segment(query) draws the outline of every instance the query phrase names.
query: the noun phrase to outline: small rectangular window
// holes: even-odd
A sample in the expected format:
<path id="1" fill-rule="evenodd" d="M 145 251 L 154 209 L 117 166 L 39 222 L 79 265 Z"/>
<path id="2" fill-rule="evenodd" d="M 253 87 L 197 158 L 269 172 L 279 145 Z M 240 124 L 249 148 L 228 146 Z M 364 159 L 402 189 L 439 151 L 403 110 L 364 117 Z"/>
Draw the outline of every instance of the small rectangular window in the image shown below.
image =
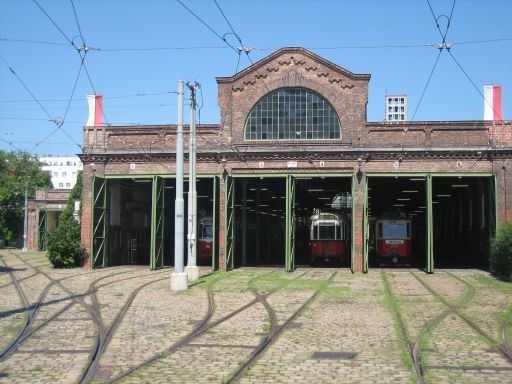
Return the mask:
<path id="1" fill-rule="evenodd" d="M 62 188 L 64 185 L 61 181 L 59 184 L 59 188 Z"/>
<path id="2" fill-rule="evenodd" d="M 53 177 L 58 177 L 58 172 L 53 172 Z"/>
<path id="3" fill-rule="evenodd" d="M 62 177 L 67 177 L 67 172 L 62 172 Z"/>

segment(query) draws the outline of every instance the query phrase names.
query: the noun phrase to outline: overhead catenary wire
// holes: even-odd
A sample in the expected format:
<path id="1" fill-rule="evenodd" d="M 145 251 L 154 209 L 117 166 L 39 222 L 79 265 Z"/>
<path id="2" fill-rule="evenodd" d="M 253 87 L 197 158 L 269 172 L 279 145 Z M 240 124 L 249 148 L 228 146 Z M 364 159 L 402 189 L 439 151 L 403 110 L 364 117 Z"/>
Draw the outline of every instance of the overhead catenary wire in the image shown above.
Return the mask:
<path id="1" fill-rule="evenodd" d="M 0 58 L 8 68 L 10 71 L 22 85 L 48 117 L 48 121 L 51 121 L 57 125 L 52 134 L 61 129 L 64 122 L 63 120 L 60 120 L 53 117 L 51 115 L 31 90 L 16 72 L 1 55 Z M 81 148 L 81 146 L 63 129 L 62 129 L 65 134 L 77 145 Z M 73 94 L 76 87 L 76 81 L 73 90 Z M 69 102 L 68 105 L 69 108 Z M 67 115 L 67 109 L 66 112 Z"/>
<path id="2" fill-rule="evenodd" d="M 305 49 L 314 50 L 342 50 L 359 49 L 363 50 L 368 49 L 392 49 L 429 48 L 435 47 L 439 44 L 433 43 L 421 43 L 401 44 L 381 43 L 383 44 L 351 45 L 325 46 L 306 46 Z M 220 46 L 185 46 L 163 47 L 124 47 L 102 48 L 94 48 L 93 50 L 97 52 L 124 52 L 178 50 L 217 50 L 231 49 L 231 47 L 218 45 Z M 0 37 L 0 43 L 4 42 L 23 43 L 69 47 L 69 44 L 56 42 L 20 39 Z M 512 41 L 512 37 L 499 38 L 451 42 L 452 46 L 461 45 L 484 44 L 506 42 Z M 280 47 L 250 47 L 250 51 L 275 51 Z"/>
<path id="3" fill-rule="evenodd" d="M 163 107 L 176 106 L 176 103 L 161 103 L 157 104 L 142 104 L 120 105 L 109 105 L 108 107 L 109 109 L 116 108 L 131 108 L 154 107 Z M 31 111 L 38 110 L 37 108 L 13 108 L 11 109 L 0 109 L 0 113 L 4 112 Z M 68 109 L 88 109 L 88 106 L 75 106 Z M 61 110 L 61 108 L 55 107 L 51 107 L 46 110 Z"/>
<path id="4" fill-rule="evenodd" d="M 11 146 L 18 151 L 23 151 L 20 148 L 13 144 L 15 142 L 11 141 L 8 141 L 4 139 L 0 138 L 0 142 L 1 141 Z"/>
<path id="5" fill-rule="evenodd" d="M 175 0 L 180 4 L 192 15 L 207 28 L 215 35 L 233 50 L 236 52 L 238 52 L 237 48 L 232 45 L 222 36 L 217 32 L 208 24 L 194 12 L 180 0 Z"/>
<path id="6" fill-rule="evenodd" d="M 85 61 L 85 57 L 90 47 L 85 46 L 85 41 L 81 32 L 81 28 L 80 26 L 76 9 L 72 0 L 70 0 L 72 4 L 73 10 L 75 17 L 75 21 L 79 30 L 81 38 L 83 45 L 79 46 L 75 45 L 73 41 L 68 37 L 53 19 L 37 1 L 38 0 L 33 0 L 33 1 L 67 41 L 69 42 L 71 46 L 75 49 L 83 63 L 82 64 L 87 77 L 93 91 L 96 96 L 97 94 L 96 89 L 94 85 Z M 108 125 L 110 125 L 106 116 L 102 107 L 102 114 L 105 121 Z"/>
<path id="7" fill-rule="evenodd" d="M 152 96 L 156 96 L 170 94 L 176 94 L 176 91 L 165 91 L 167 92 L 147 93 L 140 93 L 124 95 L 116 96 L 103 97 L 103 100 L 116 99 L 120 99 L 136 97 Z M 0 100 L 0 103 L 16 103 L 33 102 L 33 99 L 20 99 L 16 100 Z M 67 102 L 69 99 L 38 99 L 42 102 Z M 82 102 L 87 99 L 81 98 L 73 98 L 72 100 L 73 102 L 78 101 Z"/>
<path id="8" fill-rule="evenodd" d="M 40 145 L 55 134 L 58 130 L 62 130 L 69 139 L 75 143 L 81 150 L 83 146 L 76 142 L 71 135 L 70 136 L 63 126 L 66 120 L 67 115 L 70 107 L 71 101 L 74 95 L 76 88 L 77 84 L 79 80 L 82 69 L 84 66 L 84 61 L 86 57 L 82 58 L 80 66 L 73 86 L 71 94 L 69 98 L 65 112 L 62 120 L 60 124 L 51 132 L 41 140 L 32 147 L 29 151 L 30 153 L 34 150 Z"/>
<path id="9" fill-rule="evenodd" d="M 443 50 L 439 50 L 439 52 L 437 56 L 433 66 L 431 70 L 426 83 L 424 87 L 419 100 L 412 117 L 410 121 L 414 121 L 416 115 L 423 99 L 427 89 L 429 85 L 440 58 Z"/>
<path id="10" fill-rule="evenodd" d="M 218 0 L 213 0 L 232 32 L 237 39 L 240 45 L 240 46 L 237 51 L 243 51 L 246 55 L 251 63 L 251 65 L 255 65 L 252 59 L 249 54 L 249 53 L 251 49 L 244 46 L 244 45 L 240 36 L 235 30 L 225 14 L 217 1 Z M 256 67 L 256 72 L 260 77 L 267 90 L 267 92 L 271 92 L 267 85 L 264 79 L 260 74 L 257 68 Z"/>
<path id="11" fill-rule="evenodd" d="M 437 45 L 439 49 L 439 52 L 437 56 L 433 66 L 431 70 L 426 83 L 422 91 L 420 98 L 416 107 L 411 121 L 413 121 L 418 111 L 426 92 L 434 73 L 438 63 L 443 51 L 445 50 L 449 51 L 446 45 L 446 40 L 450 27 L 456 0 L 453 1 L 449 18 L 448 16 L 448 21 L 445 32 L 443 33 L 439 25 L 438 20 L 439 17 L 436 16 L 429 0 L 427 0 L 428 5 L 432 15 L 436 24 L 437 29 L 442 39 L 441 45 Z M 404 144 L 405 142 L 405 136 L 404 138 Z M 402 149 L 403 151 L 403 144 Z"/>
<path id="12" fill-rule="evenodd" d="M 73 0 L 70 0 L 72 7 L 74 15 L 75 20 L 77 25 L 82 43 L 85 48 L 86 44 L 86 43 L 81 29 L 77 14 L 75 6 Z"/>
<path id="13" fill-rule="evenodd" d="M 458 67 L 463 73 L 468 80 L 472 85 L 473 87 L 477 92 L 483 99 L 486 104 L 490 106 L 494 113 L 496 113 L 496 112 L 494 108 L 485 97 L 484 95 L 476 84 L 469 75 L 464 69 L 460 63 L 455 57 L 451 51 L 448 51 L 449 54 Z"/>
<path id="14" fill-rule="evenodd" d="M 60 33 L 71 46 L 75 47 L 72 40 L 67 36 L 64 32 L 53 19 L 45 10 L 39 3 L 37 0 L 33 0 L 33 1 L 38 7 L 47 17 Z"/>
<path id="15" fill-rule="evenodd" d="M 19 82 L 31 96 L 34 101 L 38 104 L 41 110 L 45 113 L 48 118 L 49 121 L 54 121 L 55 123 L 55 120 L 46 109 L 32 91 L 21 78 L 17 73 L 5 59 L 4 57 L 0 55 L 0 58 L 7 67 L 9 70 L 16 78 Z"/>

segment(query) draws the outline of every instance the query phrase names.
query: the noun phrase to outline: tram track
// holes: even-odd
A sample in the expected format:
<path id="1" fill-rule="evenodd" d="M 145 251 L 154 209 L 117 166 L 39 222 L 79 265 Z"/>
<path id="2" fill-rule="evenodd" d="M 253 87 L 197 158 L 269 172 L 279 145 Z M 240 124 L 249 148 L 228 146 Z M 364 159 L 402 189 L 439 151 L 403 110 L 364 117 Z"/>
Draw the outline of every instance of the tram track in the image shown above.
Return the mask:
<path id="1" fill-rule="evenodd" d="M 50 281 L 41 292 L 35 303 L 29 304 L 27 299 L 18 281 L 15 276 L 11 275 L 13 282 L 18 289 L 18 293 L 23 296 L 23 303 L 26 315 L 26 320 L 18 334 L 0 354 L 0 362 L 5 360 L 11 355 L 26 341 L 35 333 L 47 325 L 59 316 L 66 311 L 78 301 L 83 303 L 83 299 L 78 299 L 88 294 L 87 292 L 80 294 L 73 293 L 62 284 L 62 281 L 71 278 L 78 276 L 76 275 L 66 276 L 60 279 L 55 279 L 40 270 L 40 266 L 35 266 L 24 260 L 13 252 L 9 250 L 12 255 L 16 257 L 25 264 L 36 271 L 34 275 L 42 274 Z M 70 300 L 72 301 L 54 313 L 48 318 L 34 327 L 34 322 L 39 311 L 48 293 L 56 284 L 62 290 L 69 295 L 61 299 L 62 301 Z M 4 264 L 6 263 L 2 260 Z"/>
<path id="2" fill-rule="evenodd" d="M 18 341 L 22 336 L 26 328 L 29 326 L 31 317 L 29 313 L 29 305 L 28 300 L 18 281 L 11 270 L 9 270 L 7 265 L 2 257 L 0 260 L 5 267 L 16 290 L 17 294 L 24 309 L 26 319 L 24 324 L 18 333 L 18 334 L 4 349 L 0 354 L 0 362 L 6 359 L 11 352 L 15 347 Z"/>
<path id="3" fill-rule="evenodd" d="M 287 319 L 283 324 L 279 325 L 274 311 L 265 299 L 274 292 L 270 292 L 265 295 L 261 295 L 261 301 L 269 313 L 270 319 L 270 330 L 267 336 L 265 336 L 246 361 L 238 367 L 236 371 L 224 382 L 229 383 L 234 383 L 238 382 L 245 372 L 253 366 L 264 351 L 287 329 L 288 329 L 297 316 L 298 316 L 324 291 L 325 287 L 316 289 L 314 293 L 296 310 Z M 326 281 L 331 281 L 338 272 L 334 271 Z"/>
<path id="4" fill-rule="evenodd" d="M 39 273 L 43 274 L 50 282 L 39 297 L 36 309 L 40 308 L 41 304 L 49 290 L 54 285 L 58 285 L 68 296 L 61 300 L 72 300 L 72 301 L 33 328 L 33 322 L 35 319 L 37 311 L 29 315 L 28 320 L 21 329 L 17 338 L 6 349 L 2 356 L 4 360 L 13 353 L 31 336 L 36 332 L 47 325 L 78 302 L 87 311 L 96 328 L 100 330 L 102 325 L 98 310 L 84 301 L 83 298 L 95 292 L 95 286 L 99 281 L 119 275 L 129 273 L 137 272 L 137 270 L 132 270 L 124 271 L 99 277 L 91 282 L 88 289 L 82 293 L 74 293 L 62 284 L 63 280 L 69 279 L 77 276 L 77 274 L 64 277 L 60 279 L 55 279 L 43 272 L 37 267 L 22 259 L 14 253 L 10 252 L 16 257 L 31 268 L 35 269 Z M 119 279 L 100 286 L 103 287 L 126 279 Z"/>
<path id="5" fill-rule="evenodd" d="M 505 341 L 503 345 L 498 342 L 480 327 L 467 315 L 461 311 L 462 305 L 455 305 L 451 304 L 440 294 L 420 278 L 414 274 L 413 275 L 418 281 L 441 302 L 457 315 L 482 337 L 486 340 L 488 344 L 496 347 L 509 364 L 512 364 L 512 351 Z M 474 293 L 477 288 L 465 280 L 449 272 L 445 273 L 463 284 Z"/>
<path id="6" fill-rule="evenodd" d="M 210 322 L 215 312 L 215 300 L 212 288 L 214 284 L 228 276 L 212 282 L 207 289 L 208 303 L 208 307 L 206 313 L 197 325 L 186 335 L 169 347 L 124 372 L 108 380 L 108 383 L 115 383 L 127 377 L 163 357 L 174 353 L 183 347 L 187 345 L 213 328 L 223 323 L 259 303 L 261 303 L 269 315 L 270 327 L 270 332 L 276 333 L 277 326 L 277 318 L 273 310 L 266 300 L 270 295 L 283 288 L 286 284 L 270 291 L 263 295 L 256 291 L 254 285 L 256 281 L 277 271 L 277 269 L 258 275 L 246 282 L 254 296 L 252 300 L 214 321 Z M 265 347 L 267 336 L 265 336 L 256 348 L 262 351 Z M 306 271 L 294 279 L 301 277 L 310 271 Z M 290 282 L 294 280 L 290 278 Z"/>
<path id="7" fill-rule="evenodd" d="M 394 314 L 404 341 L 413 364 L 416 382 L 420 384 L 425 383 L 424 378 L 425 370 L 421 363 L 421 345 L 426 336 L 434 331 L 437 326 L 451 313 L 457 313 L 458 309 L 467 304 L 473 297 L 475 293 L 474 287 L 470 286 L 466 286 L 466 291 L 456 303 L 450 304 L 443 298 L 442 302 L 447 308 L 423 324 L 414 339 L 409 333 L 404 321 L 398 305 L 396 304 L 397 296 L 393 293 L 385 272 L 382 270 L 381 275 L 387 295 L 394 300 L 392 305 Z M 408 271 L 430 294 L 439 299 L 435 292 L 418 276 L 414 272 Z"/>
<path id="8" fill-rule="evenodd" d="M 98 319 L 98 333 L 95 344 L 91 351 L 86 367 L 84 369 L 79 381 L 81 383 L 87 382 L 93 379 L 98 367 L 99 362 L 111 339 L 113 334 L 123 319 L 139 292 L 144 288 L 151 284 L 167 279 L 169 277 L 161 277 L 163 278 L 154 279 L 148 282 L 145 282 L 134 289 L 122 307 L 117 313 L 112 322 L 107 328 L 102 320 L 101 313 L 100 304 L 97 298 L 96 290 L 92 289 L 91 293 L 92 299 L 92 310 L 95 312 Z M 126 280 L 125 278 L 117 281 L 106 284 L 103 286 Z M 166 270 L 155 272 L 161 274 L 168 271 Z M 148 274 L 142 275 L 147 277 Z M 141 275 L 134 278 L 142 277 Z"/>

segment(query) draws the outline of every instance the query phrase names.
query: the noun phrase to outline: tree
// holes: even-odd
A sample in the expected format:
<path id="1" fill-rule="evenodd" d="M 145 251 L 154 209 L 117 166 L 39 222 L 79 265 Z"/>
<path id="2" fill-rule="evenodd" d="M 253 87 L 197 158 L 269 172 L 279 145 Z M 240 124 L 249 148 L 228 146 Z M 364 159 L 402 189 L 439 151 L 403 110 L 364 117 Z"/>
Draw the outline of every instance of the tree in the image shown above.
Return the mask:
<path id="1" fill-rule="evenodd" d="M 41 164 L 37 158 L 27 152 L 17 151 L 18 152 L 0 150 L 0 238 L 10 241 L 22 238 L 23 234 L 24 202 L 24 185 L 28 184 L 28 197 L 31 198 L 35 197 L 35 191 L 39 188 L 49 188 L 52 186 L 50 177 L 47 173 L 40 170 Z"/>
<path id="2" fill-rule="evenodd" d="M 85 251 L 81 243 L 81 230 L 80 223 L 75 220 L 73 216 L 74 206 L 74 201 L 81 201 L 82 189 L 82 173 L 79 172 L 76 183 L 70 194 L 67 205 L 59 217 L 59 224 L 55 229 L 48 233 L 47 243 L 48 257 L 53 266 L 59 268 L 68 268 L 82 265 L 85 255 Z"/>
<path id="3" fill-rule="evenodd" d="M 492 239 L 491 246 L 491 253 L 493 260 L 493 272 L 508 279 L 512 279 L 512 221 L 508 221 L 499 227 L 495 237 Z"/>

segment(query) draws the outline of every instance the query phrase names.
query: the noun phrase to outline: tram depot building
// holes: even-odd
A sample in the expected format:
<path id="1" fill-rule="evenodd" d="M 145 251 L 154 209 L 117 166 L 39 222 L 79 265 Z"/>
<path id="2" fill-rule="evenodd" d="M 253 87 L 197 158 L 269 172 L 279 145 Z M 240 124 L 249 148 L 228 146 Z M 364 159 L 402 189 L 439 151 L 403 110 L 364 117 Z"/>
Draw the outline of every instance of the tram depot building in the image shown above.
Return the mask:
<path id="1" fill-rule="evenodd" d="M 433 272 L 435 267 L 460 267 L 491 268 L 490 240 L 500 223 L 512 219 L 512 122 L 499 120 L 473 121 L 400 121 L 368 122 L 366 116 L 370 75 L 353 73 L 303 48 L 282 48 L 233 76 L 217 78 L 221 123 L 197 125 L 197 174 L 198 220 L 210 220 L 212 257 L 197 261 L 221 270 L 246 266 L 281 266 L 290 271 L 298 265 L 309 265 L 311 261 L 311 217 L 322 212 L 337 212 L 347 218 L 345 232 L 348 246 L 341 265 L 359 273 L 379 265 L 376 254 L 376 221 L 385 216 L 411 219 L 407 235 L 411 245 L 410 265 Z M 154 268 L 174 265 L 174 236 L 176 125 L 150 125 L 146 126 L 85 126 L 83 152 L 82 242 L 89 254 L 92 268 L 133 263 Z M 185 150 L 188 146 L 188 126 L 184 126 Z"/>

